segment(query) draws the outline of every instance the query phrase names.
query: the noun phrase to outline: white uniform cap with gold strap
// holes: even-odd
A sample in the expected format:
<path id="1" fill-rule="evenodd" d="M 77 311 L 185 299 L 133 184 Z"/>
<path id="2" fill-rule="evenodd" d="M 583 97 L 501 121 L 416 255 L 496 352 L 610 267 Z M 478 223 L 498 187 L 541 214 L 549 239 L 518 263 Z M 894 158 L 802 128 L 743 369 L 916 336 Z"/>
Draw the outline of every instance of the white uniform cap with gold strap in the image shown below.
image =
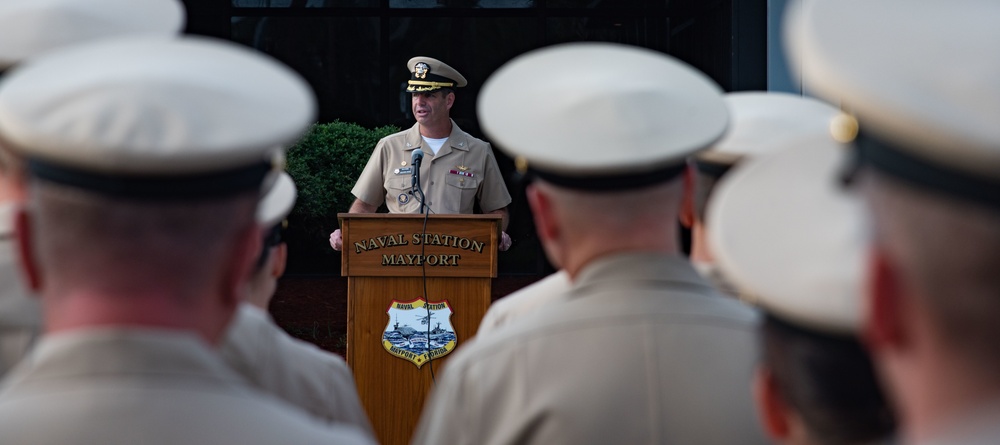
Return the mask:
<path id="1" fill-rule="evenodd" d="M 838 109 L 825 102 L 812 98 L 781 92 L 734 92 L 725 95 L 725 100 L 730 112 L 730 125 L 724 137 L 708 149 L 697 153 L 693 158 L 700 172 L 719 178 L 731 167 L 743 159 L 761 155 L 787 145 L 789 141 L 826 131 L 832 122 L 840 113 Z"/>
<path id="2" fill-rule="evenodd" d="M 803 6 L 789 12 L 785 35 L 794 63 L 803 79 L 819 96 L 838 99 L 859 118 L 861 132 L 857 141 L 860 162 L 913 184 L 993 207 L 1000 207 L 1000 58 L 998 54 L 1000 3 L 990 0 L 959 0 L 946 2 L 925 0 L 841 0 L 801 2 Z"/>
<path id="3" fill-rule="evenodd" d="M 499 148 L 518 158 L 519 168 L 527 166 L 546 181 L 566 187 L 590 190 L 609 190 L 642 187 L 674 178 L 684 169 L 686 156 L 707 147 L 721 137 L 728 123 L 728 112 L 718 85 L 696 69 L 665 54 L 637 47 L 606 43 L 570 43 L 543 48 L 519 56 L 497 70 L 485 83 L 478 102 L 478 113 L 481 124 Z"/>
<path id="4" fill-rule="evenodd" d="M 63 46 L 83 43 L 105 38 L 127 35 L 142 36 L 175 35 L 182 29 L 185 17 L 184 8 L 180 0 L 0 0 L 0 69 L 37 54 Z"/>
<path id="5" fill-rule="evenodd" d="M 406 65 L 411 75 L 406 91 L 411 93 L 416 92 L 431 92 L 443 88 L 457 88 L 466 86 L 468 81 L 456 70 L 443 62 L 433 58 L 422 56 L 418 56 L 410 59 Z"/>
<path id="6" fill-rule="evenodd" d="M 292 70 L 261 53 L 221 40 L 189 37 L 176 39 L 158 38 L 110 39 L 53 51 L 14 68 L 0 84 L 0 134 L 7 147 L 26 158 L 29 173 L 39 178 L 102 193 L 137 198 L 191 198 L 232 193 L 261 185 L 261 179 L 272 167 L 278 148 L 297 139 L 313 120 L 316 105 L 308 84 Z"/>
<path id="7" fill-rule="evenodd" d="M 717 264 L 738 289 L 776 317 L 802 327 L 834 334 L 856 334 L 862 319 L 863 281 L 867 240 L 862 202 L 844 186 L 839 174 L 850 157 L 848 148 L 833 138 L 829 130 L 816 128 L 813 116 L 802 116 L 803 128 L 814 128 L 813 134 L 790 139 L 777 138 L 776 151 L 743 161 L 726 175 L 717 186 L 708 208 L 708 236 Z"/>

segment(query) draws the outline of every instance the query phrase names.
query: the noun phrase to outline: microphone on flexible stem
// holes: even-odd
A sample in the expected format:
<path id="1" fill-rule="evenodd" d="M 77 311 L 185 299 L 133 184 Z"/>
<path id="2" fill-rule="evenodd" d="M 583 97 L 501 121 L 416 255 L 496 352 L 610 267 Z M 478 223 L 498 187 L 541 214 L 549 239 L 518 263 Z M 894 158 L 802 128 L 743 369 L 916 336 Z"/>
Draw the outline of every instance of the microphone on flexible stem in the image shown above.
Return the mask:
<path id="1" fill-rule="evenodd" d="M 420 206 L 420 213 L 424 214 L 424 196 L 422 191 L 420 188 L 420 167 L 424 154 L 422 150 L 417 149 L 412 152 L 411 163 L 413 170 L 412 174 L 411 191 L 412 194 L 419 198 Z"/>

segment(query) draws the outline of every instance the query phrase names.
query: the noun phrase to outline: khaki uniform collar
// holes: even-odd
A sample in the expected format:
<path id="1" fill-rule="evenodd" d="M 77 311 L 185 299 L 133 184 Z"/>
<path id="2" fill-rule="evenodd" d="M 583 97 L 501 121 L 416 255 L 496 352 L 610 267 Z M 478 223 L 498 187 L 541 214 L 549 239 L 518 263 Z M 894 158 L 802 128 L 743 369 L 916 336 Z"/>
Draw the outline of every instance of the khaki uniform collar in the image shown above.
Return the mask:
<path id="1" fill-rule="evenodd" d="M 424 156 L 432 159 L 437 158 L 441 158 L 455 150 L 469 151 L 469 136 L 463 131 L 459 127 L 453 120 L 451 120 L 452 130 L 446 143 L 436 155 L 430 150 L 424 150 Z M 419 123 L 415 123 L 406 133 L 404 138 L 405 142 L 404 152 L 410 152 L 415 149 L 424 147 L 424 141 L 419 130 Z"/>
<path id="2" fill-rule="evenodd" d="M 627 252 L 610 255 L 596 259 L 582 268 L 578 274 L 572 286 L 574 289 L 623 281 L 633 283 L 639 281 L 665 282 L 681 286 L 709 291 L 713 289 L 694 268 L 686 258 L 680 255 L 676 255 L 646 252 Z"/>

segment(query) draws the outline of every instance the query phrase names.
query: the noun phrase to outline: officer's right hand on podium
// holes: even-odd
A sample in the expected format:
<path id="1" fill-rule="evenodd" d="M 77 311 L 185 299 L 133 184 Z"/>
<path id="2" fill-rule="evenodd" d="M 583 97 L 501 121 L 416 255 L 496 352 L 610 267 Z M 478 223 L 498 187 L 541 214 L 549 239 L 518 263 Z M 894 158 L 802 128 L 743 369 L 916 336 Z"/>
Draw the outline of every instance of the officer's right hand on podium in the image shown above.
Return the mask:
<path id="1" fill-rule="evenodd" d="M 332 248 L 337 251 L 342 251 L 342 234 L 340 229 L 336 229 L 333 233 L 331 233 L 329 241 Z"/>

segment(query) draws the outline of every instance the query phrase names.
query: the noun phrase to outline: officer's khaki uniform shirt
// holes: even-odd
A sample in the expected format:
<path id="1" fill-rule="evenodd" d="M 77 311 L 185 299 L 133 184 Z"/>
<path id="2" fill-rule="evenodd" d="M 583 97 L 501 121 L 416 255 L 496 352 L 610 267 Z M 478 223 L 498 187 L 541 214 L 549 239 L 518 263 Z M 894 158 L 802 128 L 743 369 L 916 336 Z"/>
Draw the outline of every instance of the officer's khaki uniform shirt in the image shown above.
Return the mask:
<path id="1" fill-rule="evenodd" d="M 367 416 L 361 404 L 351 370 L 342 358 L 322 350 L 312 344 L 295 339 L 275 324 L 267 312 L 247 303 L 242 303 L 220 348 L 224 361 L 261 391 L 274 395 L 324 421 L 347 423 L 374 435 Z"/>
<path id="2" fill-rule="evenodd" d="M 194 335 L 177 331 L 108 328 L 43 336 L 33 352 L 10 373 L 0 389 L 0 437 L 4 444 L 85 444 L 89 445 L 224 444 L 370 444 L 368 437 L 353 427 L 324 425 L 296 409 L 251 388 L 223 362 L 211 348 Z"/>
<path id="3" fill-rule="evenodd" d="M 420 201 L 410 194 L 412 182 L 412 168 L 410 164 L 414 149 L 422 149 L 424 155 L 420 171 L 421 185 L 427 206 L 432 214 L 471 214 L 477 200 L 483 213 L 505 208 L 511 200 L 491 148 L 489 144 L 464 132 L 452 120 L 452 133 L 436 155 L 425 143 L 419 132 L 419 123 L 409 129 L 383 138 L 376 146 L 370 159 L 352 191 L 355 197 L 366 203 L 377 206 L 385 203 L 390 213 L 420 213 Z"/>
<path id="4" fill-rule="evenodd" d="M 573 284 L 569 300 L 545 306 L 484 339 L 473 339 L 455 353 L 439 376 L 415 434 L 414 444 L 697 444 L 702 445 L 767 444 L 757 424 L 751 398 L 751 379 L 757 357 L 756 314 L 742 303 L 714 292 L 684 258 L 677 256 L 628 253 L 598 260 L 583 269 Z"/>
<path id="5" fill-rule="evenodd" d="M 571 285 L 568 275 L 565 271 L 560 270 L 534 283 L 506 296 L 491 304 L 487 312 L 481 322 L 476 334 L 477 338 L 492 335 L 495 331 L 533 312 L 543 306 L 566 298 Z"/>
<path id="6" fill-rule="evenodd" d="M 12 203 L 0 203 L 0 376 L 6 374 L 28 351 L 41 331 L 41 311 L 39 301 L 30 295 L 24 286 L 18 264 L 13 220 L 15 207 Z"/>

